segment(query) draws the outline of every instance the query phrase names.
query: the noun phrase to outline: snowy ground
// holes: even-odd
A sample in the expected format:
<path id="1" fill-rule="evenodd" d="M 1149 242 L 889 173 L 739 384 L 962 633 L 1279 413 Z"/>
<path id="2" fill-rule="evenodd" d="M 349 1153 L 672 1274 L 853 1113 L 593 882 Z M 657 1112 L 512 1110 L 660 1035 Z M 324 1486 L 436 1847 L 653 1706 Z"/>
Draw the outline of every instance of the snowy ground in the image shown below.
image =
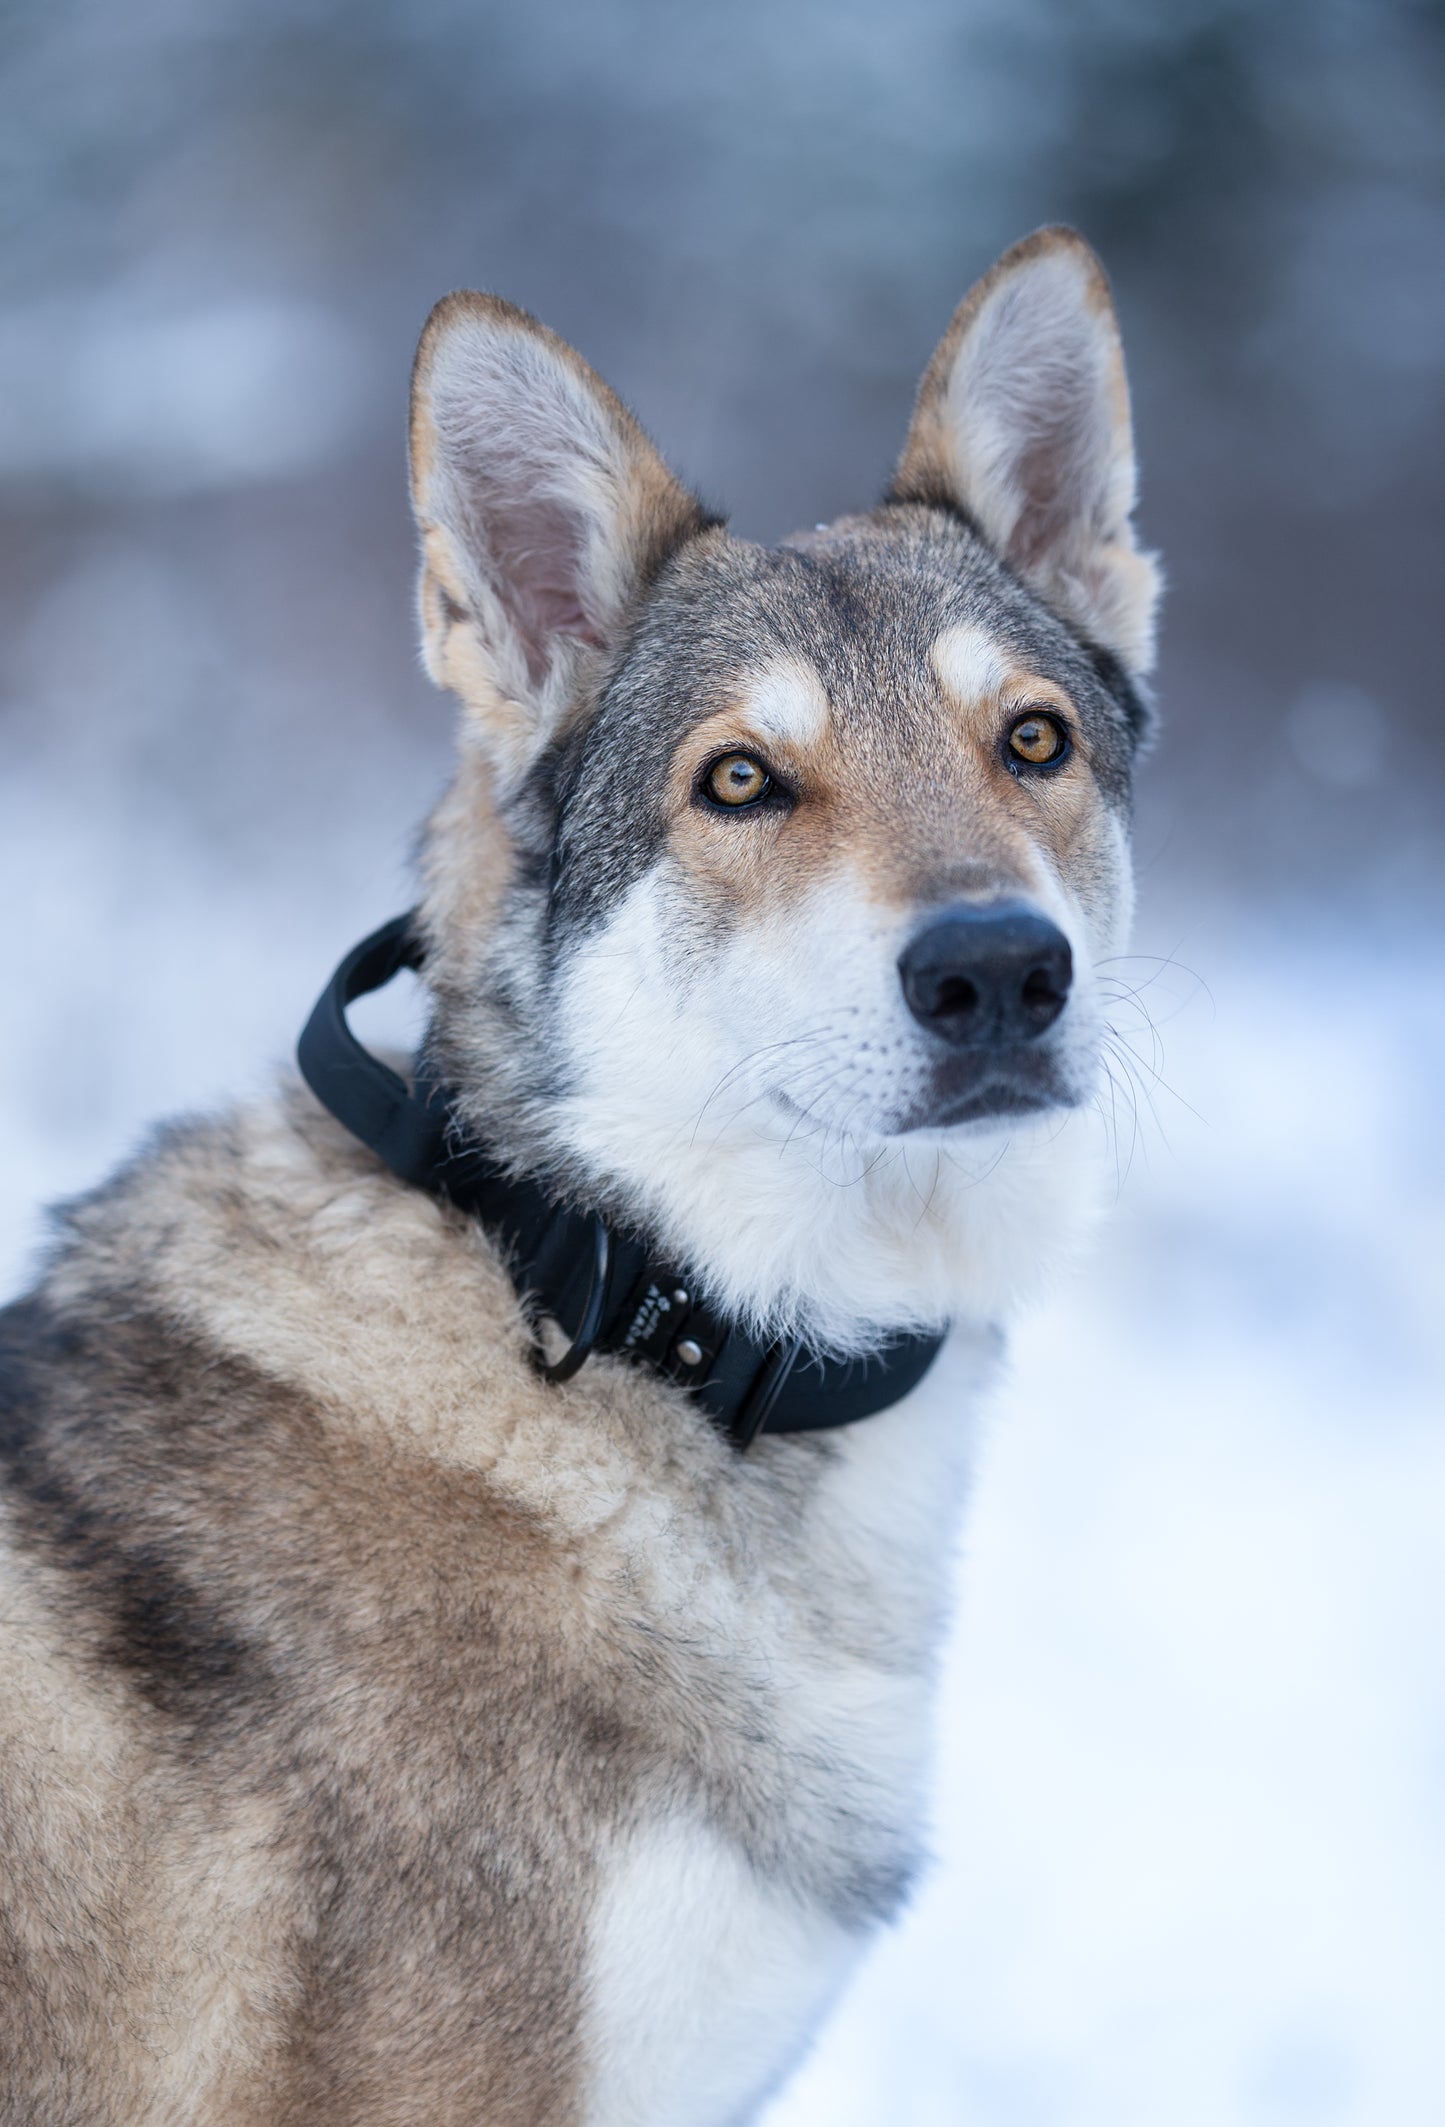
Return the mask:
<path id="1" fill-rule="evenodd" d="M 770 2127 L 1436 2127 L 1445 2117 L 1445 1647 L 1445 1413 L 1438 1340 L 1445 1299 L 1441 1137 L 1434 1112 L 1445 1024 L 1441 947 L 1227 916 L 1222 902 L 1149 936 L 1209 984 L 1141 959 L 1132 971 L 1167 1021 L 1164 1078 L 1133 1135 L 1120 1113 L 1121 1199 L 1084 1272 L 1020 1331 L 965 1532 L 959 1620 L 944 1674 L 935 1869 L 903 1924 L 879 1947 Z M 405 842 L 438 772 L 441 742 L 367 732 L 356 772 L 299 727 L 274 683 L 248 709 L 273 721 L 230 761 L 213 722 L 205 777 L 173 759 L 181 721 L 165 691 L 196 685 L 170 639 L 162 669 L 130 676 L 113 745 L 90 699 L 113 675 L 147 583 L 86 585 L 87 628 L 36 718 L 17 707 L 0 788 L 0 886 L 13 919 L 0 1047 L 0 1291 L 19 1289 L 43 1200 L 92 1181 L 153 1116 L 254 1084 L 288 1048 L 317 984 L 353 935 L 403 904 Z"/>

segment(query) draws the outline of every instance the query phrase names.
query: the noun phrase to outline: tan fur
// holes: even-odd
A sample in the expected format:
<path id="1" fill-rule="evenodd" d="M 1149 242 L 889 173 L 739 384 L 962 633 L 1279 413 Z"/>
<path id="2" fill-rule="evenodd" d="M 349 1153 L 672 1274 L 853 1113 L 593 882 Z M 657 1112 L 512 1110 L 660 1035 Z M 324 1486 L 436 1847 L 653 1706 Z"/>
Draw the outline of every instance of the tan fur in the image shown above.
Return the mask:
<path id="1" fill-rule="evenodd" d="M 1060 878 L 1073 875 L 1101 827 L 1085 735 L 1079 734 L 1075 759 L 1045 782 L 1021 786 L 1004 765 L 1002 746 L 1009 726 L 1031 707 L 1055 710 L 1076 725 L 1067 693 L 1050 680 L 1013 665 L 1002 642 L 975 645 L 980 669 L 995 676 L 985 691 L 956 692 L 949 669 L 959 667 L 946 642 L 933 651 L 937 690 L 916 704 L 907 730 L 908 772 L 902 776 L 876 721 L 861 713 L 832 715 L 815 674 L 822 713 L 814 733 L 759 713 L 751 691 L 742 690 L 735 705 L 693 726 L 671 769 L 672 852 L 701 890 L 770 918 L 791 898 L 812 893 L 842 866 L 883 906 L 900 910 L 955 891 L 977 895 L 1038 890 L 1040 844 Z M 757 753 L 805 799 L 795 819 L 758 822 L 742 837 L 731 820 L 691 803 L 695 780 L 710 760 L 731 749 Z M 961 869 L 957 852 L 957 821 L 969 820 L 970 860 Z"/>
<path id="2" fill-rule="evenodd" d="M 915 1866 L 928 1703 L 973 1402 L 996 1360 L 994 1310 L 1068 1248 L 1084 1167 L 1040 1130 L 976 1175 L 935 1151 L 926 1195 L 894 1141 L 843 1189 L 820 1167 L 782 1168 L 796 1119 L 779 1106 L 719 1182 L 699 1110 L 672 1117 L 647 1070 L 684 1080 L 689 984 L 716 976 L 711 1020 L 747 1029 L 745 984 L 771 934 L 837 982 L 837 1023 L 857 1005 L 864 955 L 898 1025 L 844 1063 L 912 1042 L 897 967 L 911 912 L 1004 892 L 1089 912 L 1102 939 L 1128 899 L 1124 828 L 1132 711 L 1095 652 L 958 520 L 963 465 L 950 378 L 996 293 L 1062 248 L 1084 273 L 1106 353 L 1113 312 L 1078 240 L 1045 231 L 979 284 L 928 372 L 893 504 L 770 554 L 725 538 L 579 356 L 512 305 L 463 293 L 437 306 L 417 353 L 411 439 L 427 666 L 462 702 L 459 770 L 431 819 L 421 858 L 430 1062 L 502 1157 L 573 1155 L 578 1198 L 645 1157 L 687 1204 L 673 1262 L 701 1266 L 740 1321 L 804 1284 L 780 1251 L 765 1294 L 727 1295 L 728 1248 L 756 1264 L 779 1241 L 803 1260 L 825 1350 L 860 1351 L 898 1327 L 952 1327 L 929 1382 L 865 1426 L 761 1439 L 742 1456 L 680 1387 L 605 1353 L 563 1384 L 536 1371 L 534 1329 L 497 1246 L 476 1220 L 392 1176 L 291 1080 L 267 1103 L 170 1129 L 100 1192 L 72 1207 L 39 1288 L 0 1324 L 0 2124 L 17 2127 L 633 2127 L 633 2121 L 742 2126 L 789 2063 L 870 1929 L 896 1910 Z M 698 775 L 727 748 L 759 750 L 800 802 L 739 823 L 698 802 Z M 1015 779 L 1001 748 L 1012 717 L 1046 705 L 1075 721 L 1077 757 L 1046 778 Z M 1128 513 L 1066 555 L 1066 586 L 1113 584 Z M 1103 478 L 1133 497 L 1121 369 Z M 624 1027 L 638 970 L 662 973 L 645 1042 Z M 1004 640 L 1010 627 L 1081 696 L 1087 715 Z M 776 954 L 775 990 L 812 975 Z M 783 1200 L 817 1184 L 817 1216 Z"/>
<path id="3" fill-rule="evenodd" d="M 426 938 L 430 981 L 443 989 L 457 989 L 471 979 L 471 963 L 480 942 L 490 937 L 513 869 L 514 852 L 495 803 L 495 771 L 468 714 L 461 724 L 458 770 L 430 818 L 422 849 L 422 927 Z"/>
<path id="4" fill-rule="evenodd" d="M 275 2120 L 274 2034 L 292 1984 L 280 1950 L 277 1905 L 265 1856 L 285 1832 L 279 1798 L 236 1801 L 196 1791 L 159 1757 L 123 1688 L 78 1670 L 70 1634 L 57 1630 L 56 1590 L 37 1578 L 0 1523 L 0 1758 L 7 1784 L 6 1804 L 24 1835 L 0 1840 L 0 1903 L 14 1952 L 46 1988 L 54 2021 L 53 2111 L 0 2112 L 8 2120 L 83 2118 L 127 2123 L 223 2121 L 245 2127 Z M 7 2089 L 3 2014 L 0 2010 L 0 2107 Z M 95 2109 L 76 2113 L 84 2091 Z"/>
<path id="5" fill-rule="evenodd" d="M 512 1285 L 475 1227 L 387 1177 L 298 1092 L 287 1105 L 179 1139 L 105 1204 L 78 1214 L 85 1250 L 48 1288 L 57 1305 L 98 1310 L 117 1292 L 247 1364 L 262 1352 L 276 1412 L 267 1463 L 275 1504 L 239 1474 L 234 1525 L 212 1528 L 212 1573 L 287 1656 L 301 1689 L 294 1721 L 270 1719 L 195 1765 L 172 1760 L 165 1737 L 117 1691 L 97 1697 L 75 1629 L 60 1636 L 43 1603 L 0 1652 L 20 1877 L 11 1895 L 74 1974 L 52 1996 L 57 2058 L 82 2070 L 92 2103 L 63 2115 L 116 2127 L 442 2123 L 564 2127 L 577 2113 L 578 1963 L 593 1872 L 657 1776 L 676 1782 L 699 1704 L 710 1706 L 710 1744 L 747 1788 L 755 1662 L 774 1637 L 797 1631 L 794 1591 L 769 1584 L 767 1558 L 786 1555 L 831 1456 L 764 1444 L 744 1466 L 681 1395 L 621 1362 L 599 1360 L 563 1392 L 537 1379 Z M 389 1922 L 383 1890 L 362 2015 L 327 2033 L 296 2027 L 318 1886 L 304 1862 L 322 1801 L 302 1776 L 311 1731 L 337 1765 L 326 1781 L 385 1795 L 386 1840 L 410 1902 Z M 426 1893 L 403 1873 L 425 1864 L 430 1828 L 481 1775 L 498 1860 L 529 1847 L 535 1880 L 486 1961 L 472 1937 L 464 1990 L 428 1941 Z M 876 1658 L 871 1575 L 830 1585 L 815 1556 L 810 1603 L 828 1602 L 838 1661 Z M 510 1650 L 494 1685 L 460 1681 L 486 1650 L 454 1646 L 446 1620 L 450 1590 L 479 1592 Z M 492 1693 L 495 1720 L 452 1732 L 479 1687 Z M 609 1709 L 589 1746 L 584 1706 Z M 519 1956 L 519 1919 L 543 1968 Z M 497 2035 L 467 2034 L 482 2006 Z M 393 2105 L 389 2060 L 407 2063 Z M 647 1637 L 627 1646 L 634 1615 Z"/>

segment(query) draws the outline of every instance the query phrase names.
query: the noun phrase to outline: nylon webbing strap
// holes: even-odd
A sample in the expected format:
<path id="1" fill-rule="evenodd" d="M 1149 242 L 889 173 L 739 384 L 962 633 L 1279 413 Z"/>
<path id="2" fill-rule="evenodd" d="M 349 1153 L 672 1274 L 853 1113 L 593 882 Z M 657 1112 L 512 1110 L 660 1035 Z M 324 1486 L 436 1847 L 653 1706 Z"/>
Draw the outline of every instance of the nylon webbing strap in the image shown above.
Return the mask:
<path id="1" fill-rule="evenodd" d="M 347 954 L 312 1012 L 297 1047 L 301 1072 L 312 1092 L 337 1120 L 407 1183 L 447 1197 L 495 1235 L 526 1305 L 556 1322 L 571 1344 L 562 1358 L 541 1370 L 556 1380 L 575 1372 L 594 1350 L 631 1356 L 693 1392 L 712 1420 L 743 1448 L 761 1432 L 790 1433 L 849 1425 L 895 1404 L 923 1378 L 943 1341 L 941 1336 L 904 1335 L 846 1362 L 810 1353 L 798 1341 L 764 1344 L 711 1307 L 686 1268 L 657 1259 L 641 1236 L 608 1226 L 598 1214 L 560 1202 L 527 1177 L 510 1174 L 457 1131 L 447 1090 L 420 1078 L 411 1086 L 358 1042 L 346 1019 L 347 1006 L 425 960 L 410 916 L 386 924 Z"/>

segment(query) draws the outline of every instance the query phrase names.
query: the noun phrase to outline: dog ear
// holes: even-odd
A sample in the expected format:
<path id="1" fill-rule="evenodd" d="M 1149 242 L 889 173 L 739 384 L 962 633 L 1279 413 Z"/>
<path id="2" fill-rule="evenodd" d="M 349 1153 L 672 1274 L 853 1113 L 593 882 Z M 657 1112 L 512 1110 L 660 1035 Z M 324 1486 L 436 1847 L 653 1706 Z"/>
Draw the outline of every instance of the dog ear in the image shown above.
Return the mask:
<path id="1" fill-rule="evenodd" d="M 1011 248 L 963 299 L 923 378 L 891 496 L 961 508 L 1020 577 L 1137 675 L 1150 669 L 1160 578 L 1154 558 L 1138 550 L 1130 520 L 1137 490 L 1127 384 L 1118 327 L 1104 271 L 1090 247 L 1072 229 L 1043 229 Z"/>
<path id="2" fill-rule="evenodd" d="M 525 312 L 495 297 L 460 291 L 437 304 L 424 329 L 414 368 L 410 433 L 412 496 L 423 545 L 420 606 L 425 665 L 436 683 L 457 692 L 476 719 L 504 780 L 518 777 L 575 712 L 587 661 L 613 644 L 634 600 L 676 545 L 711 521 L 672 474 L 621 402 L 569 346 Z"/>

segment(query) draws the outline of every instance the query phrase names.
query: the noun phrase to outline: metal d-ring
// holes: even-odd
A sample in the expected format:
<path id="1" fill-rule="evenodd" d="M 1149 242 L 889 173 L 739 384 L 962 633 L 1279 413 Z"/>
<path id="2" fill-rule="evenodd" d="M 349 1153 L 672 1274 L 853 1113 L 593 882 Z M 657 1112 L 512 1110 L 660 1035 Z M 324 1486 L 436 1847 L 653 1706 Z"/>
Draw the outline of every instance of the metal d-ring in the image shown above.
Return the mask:
<path id="1" fill-rule="evenodd" d="M 590 1355 L 603 1326 L 612 1259 L 612 1233 L 601 1214 L 593 1213 L 592 1218 L 594 1253 L 591 1280 L 579 1325 L 566 1351 L 554 1363 L 538 1362 L 538 1371 L 545 1380 L 556 1383 L 565 1381 L 577 1373 Z"/>

